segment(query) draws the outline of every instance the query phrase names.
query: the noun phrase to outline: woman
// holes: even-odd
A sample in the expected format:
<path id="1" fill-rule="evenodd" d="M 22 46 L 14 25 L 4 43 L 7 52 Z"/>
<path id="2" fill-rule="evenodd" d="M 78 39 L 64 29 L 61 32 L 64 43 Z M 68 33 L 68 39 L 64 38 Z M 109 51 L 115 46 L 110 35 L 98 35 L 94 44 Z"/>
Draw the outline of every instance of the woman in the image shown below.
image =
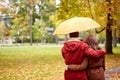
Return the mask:
<path id="1" fill-rule="evenodd" d="M 89 57 L 85 58 L 83 62 L 81 63 L 83 64 L 77 65 L 68 65 L 68 70 L 72 70 L 73 71 L 77 70 L 81 70 L 85 68 L 87 67 L 86 66 L 88 61 L 88 64 L 87 69 L 86 69 L 87 73 L 88 80 L 105 80 L 104 72 L 105 70 L 105 60 L 104 55 L 103 57 L 97 58 L 91 58 Z M 94 36 L 93 35 L 89 35 L 85 40 L 85 41 L 89 46 L 95 50 L 99 50 L 100 48 L 98 45 L 98 43 Z M 87 62 L 87 58 L 88 60 Z"/>
<path id="2" fill-rule="evenodd" d="M 64 46 L 62 48 L 62 54 L 64 61 L 65 59 L 65 64 L 68 65 L 73 64 L 77 64 L 77 65 L 82 63 L 84 58 L 87 56 L 91 58 L 98 58 L 103 56 L 104 54 L 105 56 L 106 51 L 104 50 L 98 49 L 100 50 L 95 50 L 91 48 L 83 41 L 79 40 L 79 32 L 74 32 L 69 34 L 70 37 L 68 41 L 64 43 Z M 86 69 L 86 68 L 82 70 L 70 70 L 66 69 L 64 75 L 65 80 L 88 80 L 87 78 Z"/>

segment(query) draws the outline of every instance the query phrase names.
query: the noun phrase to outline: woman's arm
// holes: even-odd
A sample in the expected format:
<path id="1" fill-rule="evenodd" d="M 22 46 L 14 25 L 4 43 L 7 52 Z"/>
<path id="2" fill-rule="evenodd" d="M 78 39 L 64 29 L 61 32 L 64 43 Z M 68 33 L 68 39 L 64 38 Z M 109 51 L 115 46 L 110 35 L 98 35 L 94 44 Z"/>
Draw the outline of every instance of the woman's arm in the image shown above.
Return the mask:
<path id="1" fill-rule="evenodd" d="M 68 66 L 68 70 L 82 70 L 86 69 L 86 68 L 88 64 L 88 59 L 85 57 L 82 63 L 78 65 L 73 64 L 69 65 L 66 66 Z"/>

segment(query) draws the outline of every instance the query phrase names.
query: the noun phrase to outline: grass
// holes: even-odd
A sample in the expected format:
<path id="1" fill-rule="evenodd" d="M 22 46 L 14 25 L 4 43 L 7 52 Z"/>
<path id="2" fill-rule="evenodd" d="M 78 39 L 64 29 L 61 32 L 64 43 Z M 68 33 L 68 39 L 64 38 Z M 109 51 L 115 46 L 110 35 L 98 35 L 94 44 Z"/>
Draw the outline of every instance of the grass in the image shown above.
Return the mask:
<path id="1" fill-rule="evenodd" d="M 61 55 L 61 46 L 57 45 L 41 45 L 37 46 L 31 46 L 33 47 L 27 46 L 21 46 L 5 47 L 1 47 L 0 50 L 0 80 L 65 80 L 63 79 L 64 71 L 64 62 Z M 106 55 L 106 68 L 108 69 L 113 67 L 120 66 L 120 62 L 118 62 L 120 58 L 120 47 L 116 47 L 118 48 L 114 48 L 114 55 Z"/>
<path id="2" fill-rule="evenodd" d="M 106 57 L 106 69 L 114 68 L 115 67 L 120 66 L 120 46 L 119 46 L 115 48 L 113 48 L 113 51 L 114 55 L 111 55 L 107 54 Z"/>
<path id="3" fill-rule="evenodd" d="M 65 68 L 61 66 L 63 66 L 63 62 L 62 57 L 60 54 L 60 47 L 53 47 L 49 46 L 49 47 L 44 46 L 46 47 L 40 46 L 42 47 L 14 47 L 0 48 L 0 80 L 57 80 L 59 76 L 60 79 L 61 77 L 61 80 L 63 79 L 63 70 Z"/>

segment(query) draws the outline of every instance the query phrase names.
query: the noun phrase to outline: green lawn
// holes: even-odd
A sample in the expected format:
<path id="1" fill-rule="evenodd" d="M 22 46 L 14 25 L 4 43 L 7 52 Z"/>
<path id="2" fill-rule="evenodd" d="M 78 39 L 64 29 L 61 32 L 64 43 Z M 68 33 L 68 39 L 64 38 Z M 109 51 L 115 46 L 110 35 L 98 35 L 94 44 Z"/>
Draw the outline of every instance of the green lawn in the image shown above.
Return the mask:
<path id="1" fill-rule="evenodd" d="M 61 55 L 61 46 L 57 45 L 41 45 L 39 46 L 31 46 L 33 47 L 27 46 L 20 46 L 14 47 L 16 46 L 10 47 L 0 47 L 0 80 L 65 80 L 63 79 L 64 69 L 64 62 Z M 106 68 L 108 69 L 113 67 L 120 66 L 120 62 L 118 62 L 120 58 L 120 47 L 118 47 L 114 49 L 115 54 L 113 55 L 106 55 Z"/>

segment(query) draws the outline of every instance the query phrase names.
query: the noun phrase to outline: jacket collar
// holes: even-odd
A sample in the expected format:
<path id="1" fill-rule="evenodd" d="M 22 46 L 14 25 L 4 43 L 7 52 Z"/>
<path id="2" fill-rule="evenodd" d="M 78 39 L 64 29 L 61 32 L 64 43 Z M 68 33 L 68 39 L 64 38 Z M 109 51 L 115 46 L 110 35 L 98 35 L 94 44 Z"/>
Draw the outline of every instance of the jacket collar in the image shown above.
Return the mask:
<path id="1" fill-rule="evenodd" d="M 69 38 L 68 41 L 80 41 L 80 38 L 78 37 L 76 38 Z"/>

